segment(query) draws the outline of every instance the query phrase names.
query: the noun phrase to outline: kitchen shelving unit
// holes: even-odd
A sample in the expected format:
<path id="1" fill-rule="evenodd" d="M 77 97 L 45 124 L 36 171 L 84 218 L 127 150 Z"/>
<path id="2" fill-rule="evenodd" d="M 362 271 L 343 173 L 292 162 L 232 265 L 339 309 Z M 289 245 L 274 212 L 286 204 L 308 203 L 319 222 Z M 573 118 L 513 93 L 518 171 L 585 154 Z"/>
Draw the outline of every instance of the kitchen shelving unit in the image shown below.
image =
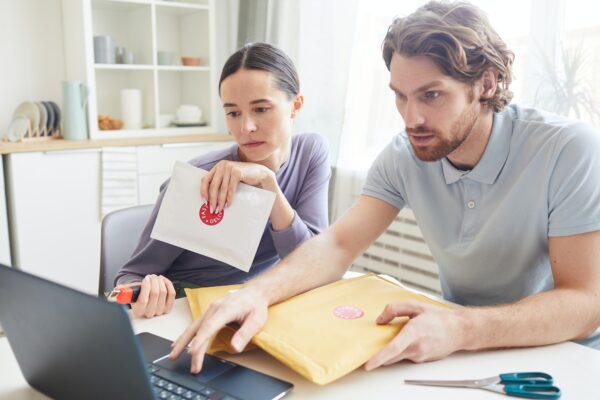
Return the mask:
<path id="1" fill-rule="evenodd" d="M 216 109 L 214 102 L 215 80 L 215 49 L 214 0 L 183 0 L 177 1 L 155 0 L 62 0 L 65 23 L 65 46 L 67 73 L 68 78 L 85 81 L 89 90 L 88 119 L 89 131 L 91 139 L 160 136 L 211 133 L 215 133 Z M 120 90 L 132 88 L 140 89 L 142 94 L 143 129 L 100 131 L 97 121 L 98 114 L 121 118 Z M 124 47 L 133 52 L 134 64 L 96 64 L 94 60 L 93 36 L 106 35 L 113 37 L 117 47 Z M 159 127 L 160 115 L 174 115 L 180 104 L 194 104 L 202 109 L 205 126 L 181 127 Z M 168 51 L 174 54 L 173 65 L 158 65 L 157 51 Z M 181 56 L 201 57 L 201 66 L 181 66 Z"/>

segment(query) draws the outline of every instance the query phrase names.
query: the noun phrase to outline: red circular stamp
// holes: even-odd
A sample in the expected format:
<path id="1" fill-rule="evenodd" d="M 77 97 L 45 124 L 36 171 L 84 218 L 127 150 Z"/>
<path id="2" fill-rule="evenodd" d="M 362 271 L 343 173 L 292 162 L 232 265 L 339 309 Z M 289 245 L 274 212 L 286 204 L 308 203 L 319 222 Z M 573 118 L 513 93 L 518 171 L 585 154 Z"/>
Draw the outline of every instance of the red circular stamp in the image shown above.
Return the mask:
<path id="1" fill-rule="evenodd" d="M 363 310 L 355 306 L 349 305 L 342 305 L 337 307 L 333 311 L 333 313 L 336 317 L 344 319 L 356 319 L 361 318 L 364 314 Z"/>
<path id="2" fill-rule="evenodd" d="M 199 211 L 199 216 L 201 221 L 207 225 L 215 225 L 221 222 L 224 214 L 224 210 L 222 210 L 217 213 L 211 213 L 208 202 L 205 202 L 201 207 Z"/>

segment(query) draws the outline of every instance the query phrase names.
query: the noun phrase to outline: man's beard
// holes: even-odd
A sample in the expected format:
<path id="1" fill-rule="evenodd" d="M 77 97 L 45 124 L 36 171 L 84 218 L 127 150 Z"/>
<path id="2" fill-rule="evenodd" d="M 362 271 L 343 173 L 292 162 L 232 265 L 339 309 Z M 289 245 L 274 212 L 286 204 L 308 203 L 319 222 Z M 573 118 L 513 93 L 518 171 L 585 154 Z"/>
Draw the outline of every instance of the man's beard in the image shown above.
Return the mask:
<path id="1" fill-rule="evenodd" d="M 416 156 L 422 161 L 437 161 L 447 156 L 459 147 L 469 136 L 478 119 L 476 103 L 471 103 L 462 113 L 458 119 L 451 128 L 449 138 L 438 130 L 421 126 L 414 128 L 406 128 L 407 133 L 428 133 L 434 135 L 434 140 L 439 142 L 434 146 L 415 146 L 411 141 L 411 145 Z"/>

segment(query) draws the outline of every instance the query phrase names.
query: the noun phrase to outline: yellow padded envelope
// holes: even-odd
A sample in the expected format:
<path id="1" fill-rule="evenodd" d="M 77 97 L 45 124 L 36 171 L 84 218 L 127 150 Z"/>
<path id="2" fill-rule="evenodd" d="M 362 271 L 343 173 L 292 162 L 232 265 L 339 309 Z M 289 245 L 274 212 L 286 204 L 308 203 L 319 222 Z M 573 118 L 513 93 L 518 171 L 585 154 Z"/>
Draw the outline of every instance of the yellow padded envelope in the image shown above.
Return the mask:
<path id="1" fill-rule="evenodd" d="M 307 292 L 270 307 L 268 320 L 265 326 L 253 339 L 253 343 L 311 381 L 322 385 L 332 382 L 364 364 L 368 359 L 387 344 L 401 329 L 409 318 L 398 318 L 388 325 L 377 325 L 375 321 L 377 317 L 388 303 L 403 301 L 413 299 L 444 307 L 448 306 L 406 289 L 374 274 L 359 277 L 340 281 Z M 240 285 L 194 289 L 186 289 L 187 296 L 194 318 L 199 317 L 214 300 L 224 297 Z M 229 343 L 234 332 L 234 328 L 226 327 L 214 339 L 209 352 L 232 351 Z"/>

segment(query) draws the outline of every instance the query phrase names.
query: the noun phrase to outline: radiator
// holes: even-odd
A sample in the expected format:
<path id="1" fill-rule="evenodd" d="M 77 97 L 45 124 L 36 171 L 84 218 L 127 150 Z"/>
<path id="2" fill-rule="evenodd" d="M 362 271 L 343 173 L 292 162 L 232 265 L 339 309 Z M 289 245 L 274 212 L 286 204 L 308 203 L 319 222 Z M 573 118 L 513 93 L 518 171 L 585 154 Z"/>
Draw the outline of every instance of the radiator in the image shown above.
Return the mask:
<path id="1" fill-rule="evenodd" d="M 383 273 L 394 277 L 404 284 L 434 295 L 441 295 L 437 264 L 436 264 L 417 224 L 412 210 L 404 208 L 388 228 L 352 265 L 352 270 L 368 272 Z"/>

